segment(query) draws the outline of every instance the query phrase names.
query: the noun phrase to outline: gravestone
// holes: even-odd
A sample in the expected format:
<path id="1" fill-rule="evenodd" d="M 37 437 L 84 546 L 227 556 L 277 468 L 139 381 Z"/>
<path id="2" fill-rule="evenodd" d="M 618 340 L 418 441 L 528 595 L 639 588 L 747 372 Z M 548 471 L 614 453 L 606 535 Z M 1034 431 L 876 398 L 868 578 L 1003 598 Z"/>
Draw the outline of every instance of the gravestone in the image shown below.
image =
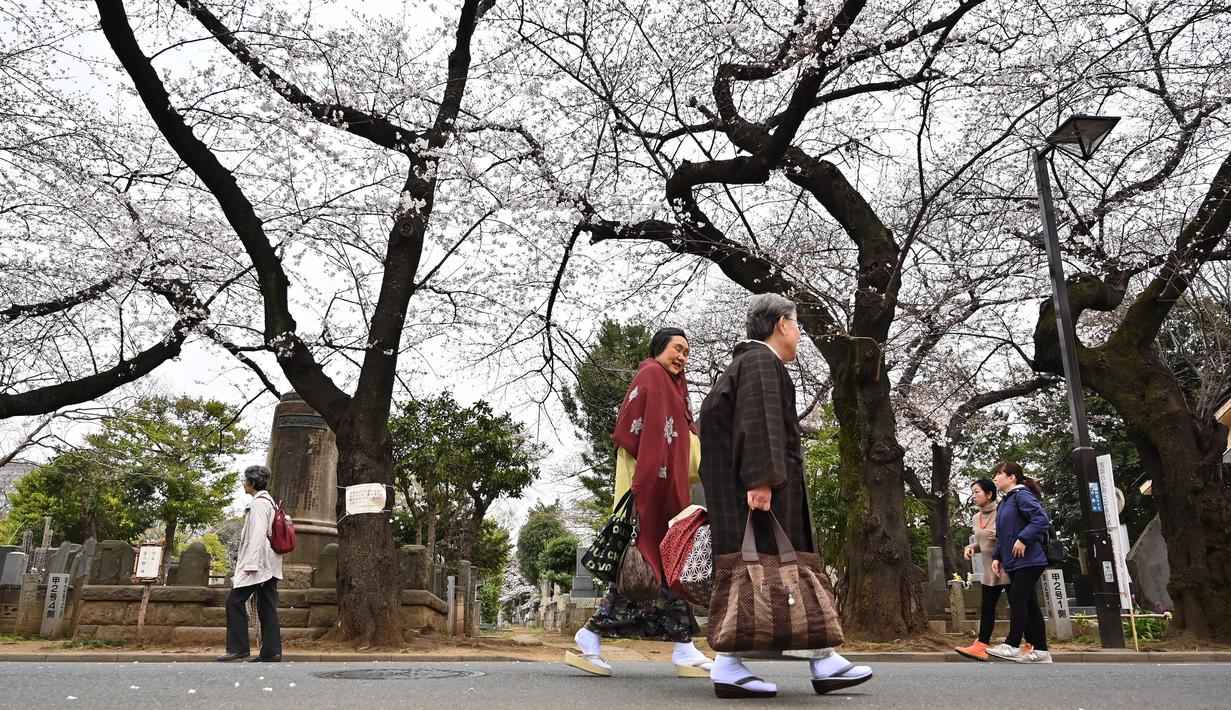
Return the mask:
<path id="1" fill-rule="evenodd" d="M 337 556 L 339 547 L 337 543 L 330 543 L 324 547 L 320 554 L 314 573 L 312 587 L 328 589 L 336 588 L 337 582 Z"/>
<path id="2" fill-rule="evenodd" d="M 39 593 L 41 573 L 35 572 L 21 575 L 15 630 L 16 635 L 30 637 L 36 635 L 41 627 L 41 619 L 43 607 L 43 600 Z"/>
<path id="3" fill-rule="evenodd" d="M 82 547 L 81 545 L 72 544 L 64 565 L 64 571 L 67 573 L 72 573 L 76 566 Z"/>
<path id="4" fill-rule="evenodd" d="M 943 552 L 940 547 L 927 547 L 927 578 L 929 585 L 947 592 L 944 565 Z"/>
<path id="5" fill-rule="evenodd" d="M 431 573 L 427 548 L 420 545 L 406 545 L 401 547 L 399 551 L 403 588 L 408 589 L 419 589 L 424 590 L 429 589 Z"/>
<path id="6" fill-rule="evenodd" d="M 46 516 L 44 520 L 44 527 L 41 544 L 30 553 L 30 571 L 35 572 L 41 572 L 45 570 L 48 557 L 55 549 L 50 547 L 52 536 L 51 516 Z"/>
<path id="7" fill-rule="evenodd" d="M 131 576 L 134 570 L 135 552 L 127 542 L 115 540 L 107 540 L 97 544 L 93 558 L 89 580 L 89 584 L 114 585 L 126 585 L 131 584 Z"/>
<path id="8" fill-rule="evenodd" d="M 0 545 L 0 562 L 6 557 L 8 553 L 12 552 L 16 552 L 21 550 L 21 548 L 17 546 L 7 545 Z"/>
<path id="9" fill-rule="evenodd" d="M 434 595 L 443 600 L 446 598 L 446 577 L 444 573 L 444 563 L 438 561 L 432 565 L 432 591 Z"/>
<path id="10" fill-rule="evenodd" d="M 22 552 L 29 556 L 33 550 L 33 533 L 30 529 L 23 532 L 21 547 Z"/>
<path id="11" fill-rule="evenodd" d="M 11 551 L 0 562 L 0 585 L 20 586 L 22 582 L 22 578 L 26 571 L 28 560 L 26 553 L 19 551 Z"/>
<path id="12" fill-rule="evenodd" d="M 48 574 L 61 574 L 67 571 L 70 553 L 76 552 L 70 544 L 64 544 L 50 552 L 45 565 L 45 572 Z"/>
<path id="13" fill-rule="evenodd" d="M 95 539 L 91 537 L 86 540 L 76 558 L 77 562 L 74 580 L 78 578 L 83 578 L 88 579 L 92 566 L 97 543 Z"/>
<path id="14" fill-rule="evenodd" d="M 91 572 L 96 545 L 96 539 L 92 537 L 87 539 L 70 567 L 71 576 L 70 599 L 69 603 L 72 607 L 72 615 L 61 625 L 61 635 L 71 638 L 75 633 L 82 610 L 82 597 Z"/>
<path id="15" fill-rule="evenodd" d="M 1130 577 L 1140 586 L 1140 595 L 1145 598 L 1138 601 L 1140 606 L 1152 610 L 1158 605 L 1168 610 L 1174 609 L 1174 604 L 1167 590 L 1170 574 L 1166 543 L 1162 535 L 1160 519 L 1156 516 L 1145 528 L 1127 555 L 1127 563 L 1130 569 Z"/>
<path id="16" fill-rule="evenodd" d="M 592 577 L 590 573 L 582 564 L 582 560 L 589 547 L 579 546 L 576 550 L 576 563 L 572 586 L 571 596 L 574 598 L 594 598 L 598 596 L 597 591 L 594 586 Z"/>
<path id="17" fill-rule="evenodd" d="M 336 507 L 338 493 L 336 471 L 338 454 L 334 435 L 321 416 L 294 391 L 284 394 L 275 408 L 266 464 L 272 473 L 269 492 L 294 522 L 296 530 L 296 548 L 283 558 L 285 588 L 307 587 L 311 582 L 311 572 L 325 546 L 337 542 Z"/>
<path id="18" fill-rule="evenodd" d="M 457 609 L 455 620 L 458 635 L 473 635 L 474 629 L 472 625 L 474 621 L 472 611 L 472 574 L 470 561 L 459 560 L 456 578 L 455 598 L 450 602 L 456 605 Z"/>
<path id="19" fill-rule="evenodd" d="M 209 574 L 212 557 L 200 540 L 190 543 L 181 554 L 173 576 L 170 581 L 171 586 L 208 586 Z"/>

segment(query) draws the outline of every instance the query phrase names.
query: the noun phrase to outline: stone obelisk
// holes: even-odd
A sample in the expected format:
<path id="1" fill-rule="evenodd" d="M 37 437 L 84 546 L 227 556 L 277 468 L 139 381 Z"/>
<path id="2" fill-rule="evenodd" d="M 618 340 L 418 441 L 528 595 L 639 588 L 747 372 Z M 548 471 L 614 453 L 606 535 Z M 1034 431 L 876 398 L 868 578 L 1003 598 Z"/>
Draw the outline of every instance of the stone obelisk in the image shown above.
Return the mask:
<path id="1" fill-rule="evenodd" d="M 337 497 L 336 470 L 338 456 L 334 434 L 328 428 L 323 418 L 295 392 L 288 392 L 282 396 L 276 408 L 269 443 L 267 465 L 272 473 L 270 492 L 294 522 L 297 540 L 295 550 L 284 557 L 284 588 L 305 588 L 310 587 L 312 572 L 324 547 L 338 538 L 335 514 Z"/>

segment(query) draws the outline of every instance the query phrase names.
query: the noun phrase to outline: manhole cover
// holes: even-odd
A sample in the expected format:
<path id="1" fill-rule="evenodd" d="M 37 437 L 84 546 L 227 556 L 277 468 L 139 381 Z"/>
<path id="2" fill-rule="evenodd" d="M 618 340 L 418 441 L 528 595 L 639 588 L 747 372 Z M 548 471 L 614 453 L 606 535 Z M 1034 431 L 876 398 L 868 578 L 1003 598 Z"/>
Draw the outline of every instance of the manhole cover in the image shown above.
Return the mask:
<path id="1" fill-rule="evenodd" d="M 484 676 L 483 672 L 478 671 L 439 669 L 385 668 L 383 669 L 361 669 L 314 673 L 314 677 L 324 679 L 373 680 L 437 680 Z"/>

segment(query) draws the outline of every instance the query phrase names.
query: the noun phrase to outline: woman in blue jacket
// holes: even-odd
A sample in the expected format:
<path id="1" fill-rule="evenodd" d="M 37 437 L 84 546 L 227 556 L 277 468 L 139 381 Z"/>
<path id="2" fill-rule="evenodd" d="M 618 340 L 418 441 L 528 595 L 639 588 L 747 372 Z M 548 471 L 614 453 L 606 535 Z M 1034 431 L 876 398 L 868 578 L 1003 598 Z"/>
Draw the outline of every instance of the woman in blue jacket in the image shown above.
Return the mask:
<path id="1" fill-rule="evenodd" d="M 1003 461 L 995 465 L 993 483 L 1005 496 L 997 509 L 996 522 L 997 537 L 993 554 L 992 569 L 995 574 L 1007 573 L 1011 581 L 1008 593 L 1010 609 L 1010 629 L 1004 643 L 986 650 L 990 657 L 1024 663 L 1052 663 L 1047 647 L 1044 617 L 1037 599 L 1036 588 L 1047 564 L 1046 545 L 1050 520 L 1041 505 L 1042 491 L 1037 481 L 1025 475 L 1020 464 L 1012 461 Z M 1017 647 L 1024 636 L 1026 644 L 1020 651 Z"/>

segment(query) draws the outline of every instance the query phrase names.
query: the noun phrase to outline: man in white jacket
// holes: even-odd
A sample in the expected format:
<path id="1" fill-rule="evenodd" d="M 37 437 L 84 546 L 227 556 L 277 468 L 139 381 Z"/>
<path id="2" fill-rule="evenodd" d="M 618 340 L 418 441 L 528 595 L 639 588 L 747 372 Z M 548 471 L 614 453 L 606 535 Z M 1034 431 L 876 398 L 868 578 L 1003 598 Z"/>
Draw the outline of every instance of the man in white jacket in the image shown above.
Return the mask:
<path id="1" fill-rule="evenodd" d="M 264 466 L 249 466 L 243 473 L 243 486 L 246 493 L 254 496 L 245 509 L 245 517 L 231 590 L 226 601 L 227 634 L 226 647 L 227 653 L 218 657 L 217 661 L 230 661 L 250 657 L 250 651 L 246 603 L 253 594 L 257 595 L 256 607 L 261 630 L 262 652 L 250 662 L 279 662 L 281 658 L 280 628 L 277 616 L 277 583 L 282 577 L 282 556 L 273 551 L 268 538 L 274 518 L 275 504 L 267 489 L 272 473 Z"/>

